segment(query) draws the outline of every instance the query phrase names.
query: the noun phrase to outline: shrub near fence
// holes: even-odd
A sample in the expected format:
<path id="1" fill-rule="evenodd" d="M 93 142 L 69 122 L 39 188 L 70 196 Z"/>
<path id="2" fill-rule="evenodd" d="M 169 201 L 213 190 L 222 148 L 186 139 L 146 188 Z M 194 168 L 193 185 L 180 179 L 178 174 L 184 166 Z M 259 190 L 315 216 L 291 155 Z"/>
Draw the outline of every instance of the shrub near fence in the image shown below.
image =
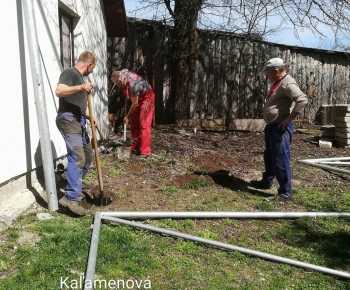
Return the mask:
<path id="1" fill-rule="evenodd" d="M 300 118 L 304 122 L 313 124 L 317 118 L 317 113 L 322 105 L 350 103 L 350 90 L 349 86 L 350 70 L 350 63 L 349 56 L 343 52 L 306 48 L 277 44 L 254 39 L 247 41 L 246 37 L 218 31 L 207 31 L 201 30 L 199 34 L 200 39 L 198 56 L 196 93 L 189 97 L 188 108 L 183 109 L 190 112 L 190 119 L 210 119 L 215 120 L 224 119 L 226 128 L 232 127 L 232 121 L 238 119 L 259 119 L 270 84 L 262 70 L 264 61 L 272 57 L 281 57 L 291 64 L 290 73 L 297 81 L 301 88 L 308 96 L 309 104 Z M 156 95 L 156 105 L 155 124 L 168 124 L 167 102 L 170 92 L 171 69 L 169 65 L 169 47 L 168 28 L 158 22 L 145 20 L 137 20 L 129 18 L 129 38 L 108 38 L 108 63 L 109 71 L 126 67 L 139 73 L 145 77 L 154 88 Z"/>

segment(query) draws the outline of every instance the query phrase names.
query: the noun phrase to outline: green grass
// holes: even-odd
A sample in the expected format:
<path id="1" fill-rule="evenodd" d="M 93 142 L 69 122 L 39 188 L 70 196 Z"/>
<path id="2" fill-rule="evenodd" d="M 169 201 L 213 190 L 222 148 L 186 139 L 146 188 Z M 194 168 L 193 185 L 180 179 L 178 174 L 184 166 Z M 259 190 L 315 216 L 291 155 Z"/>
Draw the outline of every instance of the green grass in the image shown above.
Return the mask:
<path id="1" fill-rule="evenodd" d="M 330 276 L 282 264 L 266 261 L 237 252 L 224 251 L 206 245 L 167 236 L 162 236 L 149 232 L 105 221 L 101 226 L 95 279 L 120 280 L 136 279 L 150 282 L 153 289 L 255 289 L 259 288 L 264 289 L 349 289 L 349 282 Z M 175 220 L 167 219 L 149 222 L 156 226 L 183 232 L 213 240 L 221 240 L 228 243 L 341 270 L 350 270 L 348 242 L 350 238 L 348 219 L 325 218 L 303 218 L 296 220 L 280 220 L 276 221 L 248 220 L 244 221 L 223 219 L 210 222 L 187 220 Z M 37 222 L 31 214 L 19 220 L 15 228 L 7 233 L 7 243 L 1 245 L 1 250 L 0 259 L 1 273 L 8 273 L 8 277 L 0 279 L 0 289 L 27 289 L 30 283 L 30 289 L 59 289 L 61 277 L 67 277 L 71 280 L 78 280 L 84 274 L 89 247 L 91 216 L 78 219 L 53 213 L 54 219 Z M 36 233 L 41 240 L 34 246 L 20 245 L 14 250 L 15 242 L 23 228 L 22 224 L 26 224 L 25 231 Z M 225 237 L 225 232 L 231 233 Z"/>
<path id="2" fill-rule="evenodd" d="M 162 190 L 163 193 L 168 197 L 169 197 L 178 191 L 178 189 L 174 186 L 164 186 Z"/>
<path id="3" fill-rule="evenodd" d="M 116 177 L 120 175 L 123 175 L 124 174 L 123 170 L 114 168 L 110 168 L 108 172 L 111 177 Z"/>
<path id="4" fill-rule="evenodd" d="M 104 221 L 101 225 L 98 248 L 95 279 L 142 282 L 144 289 L 160 289 L 165 290 L 180 289 L 207 290 L 260 289 L 350 289 L 350 281 L 317 272 L 265 260 L 236 251 L 228 251 L 207 245 L 165 235 L 161 235 L 112 222 Z M 144 223 L 159 227 L 266 253 L 271 254 L 346 272 L 350 272 L 350 218 L 304 218 L 289 220 L 218 219 L 214 220 L 199 220 L 195 219 L 177 220 L 168 219 L 144 221 Z M 38 221 L 34 211 L 29 211 L 18 219 L 10 229 L 2 233 L 0 247 L 0 289 L 33 289 L 37 290 L 60 289 L 60 279 L 67 277 L 72 281 L 77 281 L 84 275 L 90 246 L 92 215 L 81 218 L 75 218 L 55 212 L 51 213 L 54 219 Z M 243 191 L 234 191 L 208 184 L 200 178 L 181 190 L 171 186 L 164 186 L 161 191 L 162 198 L 169 198 L 175 211 L 183 196 L 187 198 L 187 209 L 211 211 L 312 211 L 348 211 L 350 203 L 349 190 L 305 188 L 295 190 L 293 202 L 284 204 L 262 202 L 262 197 Z M 25 231 L 35 234 L 38 238 L 36 244 L 20 244 L 18 240 Z M 121 191 L 116 195 L 120 199 L 124 199 L 127 194 Z"/>
<path id="5" fill-rule="evenodd" d="M 211 185 L 206 181 L 204 177 L 200 176 L 202 177 L 200 177 L 196 179 L 192 182 L 188 184 L 184 185 L 185 189 L 196 189 L 204 187 L 207 187 Z"/>

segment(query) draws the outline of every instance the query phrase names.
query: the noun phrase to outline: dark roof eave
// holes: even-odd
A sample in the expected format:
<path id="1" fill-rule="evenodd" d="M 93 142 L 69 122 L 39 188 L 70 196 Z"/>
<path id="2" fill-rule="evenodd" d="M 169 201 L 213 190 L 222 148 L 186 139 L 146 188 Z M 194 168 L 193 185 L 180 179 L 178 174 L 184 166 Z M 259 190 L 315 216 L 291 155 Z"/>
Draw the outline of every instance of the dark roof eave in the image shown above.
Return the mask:
<path id="1" fill-rule="evenodd" d="M 106 21 L 106 25 L 107 37 L 128 37 L 128 30 L 126 12 L 124 2 L 124 0 L 103 0 L 105 17 Z"/>

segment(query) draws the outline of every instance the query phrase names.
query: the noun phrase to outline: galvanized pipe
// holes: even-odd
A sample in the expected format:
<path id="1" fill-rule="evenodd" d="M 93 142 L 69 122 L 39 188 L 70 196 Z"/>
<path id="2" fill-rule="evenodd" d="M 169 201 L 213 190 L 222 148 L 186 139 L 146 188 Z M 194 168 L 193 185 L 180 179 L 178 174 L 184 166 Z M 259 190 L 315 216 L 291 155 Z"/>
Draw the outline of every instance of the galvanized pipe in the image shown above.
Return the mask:
<path id="1" fill-rule="evenodd" d="M 88 290 L 92 289 L 93 283 L 88 283 L 94 281 L 95 269 L 97 257 L 98 245 L 99 236 L 101 221 L 101 214 L 97 211 L 94 217 L 94 220 L 91 238 L 89 254 L 88 259 L 87 269 L 86 270 L 84 284 L 84 290 Z"/>
<path id="2" fill-rule="evenodd" d="M 343 174 L 350 174 L 350 170 L 343 169 L 326 165 L 320 164 L 316 162 L 319 162 L 333 160 L 348 160 L 349 158 L 347 157 L 345 158 L 334 158 L 316 159 L 312 159 L 298 160 L 298 162 L 302 163 L 316 167 L 321 168 L 326 170 L 331 171 L 337 172 Z"/>
<path id="3" fill-rule="evenodd" d="M 31 63 L 31 68 L 34 90 L 35 101 L 39 131 L 41 151 L 44 171 L 45 182 L 48 204 L 48 208 L 53 211 L 58 210 L 58 203 L 55 178 L 53 159 L 49 126 L 47 115 L 47 111 L 45 98 L 41 64 L 40 55 L 35 17 L 33 0 L 22 1 L 24 11 L 28 44 L 29 56 Z"/>
<path id="4" fill-rule="evenodd" d="M 350 212 L 101 212 L 102 218 L 112 217 L 116 217 L 126 219 L 137 219 L 141 220 L 152 219 L 163 219 L 167 218 L 176 219 L 208 219 L 241 218 L 248 219 L 246 218 L 257 219 L 272 219 L 276 218 L 281 219 L 295 219 L 303 217 L 350 217 Z"/>
<path id="5" fill-rule="evenodd" d="M 147 225 L 112 217 L 104 216 L 104 219 L 131 226 L 167 235 L 185 239 L 210 245 L 227 250 L 239 251 L 248 255 L 255 256 L 267 260 L 288 264 L 294 266 L 308 269 L 316 271 L 327 274 L 338 276 L 343 278 L 350 279 L 350 273 L 344 272 L 315 265 L 291 259 L 285 258 L 278 256 L 265 253 L 227 244 L 198 237 L 187 234 L 181 233 L 175 231 L 169 230 Z"/>

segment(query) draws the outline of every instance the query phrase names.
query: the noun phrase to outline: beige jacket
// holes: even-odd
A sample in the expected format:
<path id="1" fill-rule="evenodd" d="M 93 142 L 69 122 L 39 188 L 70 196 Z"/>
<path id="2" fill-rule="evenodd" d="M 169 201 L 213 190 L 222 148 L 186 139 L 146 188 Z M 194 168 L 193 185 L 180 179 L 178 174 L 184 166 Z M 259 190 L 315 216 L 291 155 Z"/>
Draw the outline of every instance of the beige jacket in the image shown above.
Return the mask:
<path id="1" fill-rule="evenodd" d="M 308 101 L 306 95 L 302 92 L 294 79 L 290 75 L 286 75 L 282 80 L 277 88 L 267 100 L 264 106 L 263 113 L 263 117 L 266 123 L 266 124 L 279 123 L 284 119 L 289 116 L 292 111 L 299 113 L 301 113 Z"/>

